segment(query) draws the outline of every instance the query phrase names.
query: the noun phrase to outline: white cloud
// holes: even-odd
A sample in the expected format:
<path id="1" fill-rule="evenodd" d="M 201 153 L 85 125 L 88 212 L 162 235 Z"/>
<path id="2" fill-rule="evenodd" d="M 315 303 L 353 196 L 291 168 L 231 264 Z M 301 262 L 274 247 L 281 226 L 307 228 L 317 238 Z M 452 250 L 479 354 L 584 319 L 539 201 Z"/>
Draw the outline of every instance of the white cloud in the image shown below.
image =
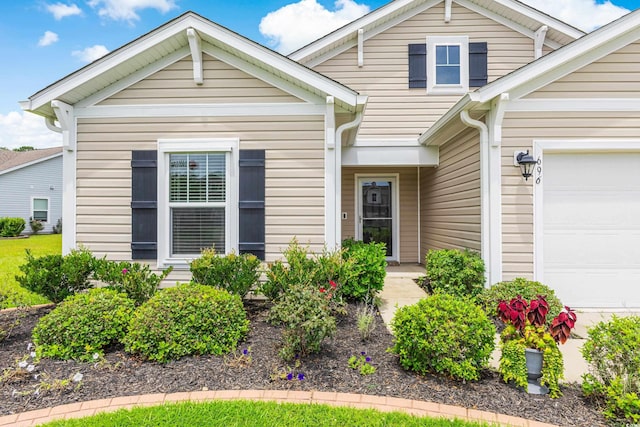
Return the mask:
<path id="1" fill-rule="evenodd" d="M 105 46 L 101 45 L 93 45 L 95 46 L 88 47 L 82 50 L 72 51 L 72 55 L 80 59 L 81 61 L 89 63 L 94 61 L 106 55 L 109 51 Z"/>
<path id="2" fill-rule="evenodd" d="M 149 8 L 157 10 L 162 13 L 166 13 L 176 7 L 175 0 L 91 0 L 87 3 L 93 8 L 98 8 L 98 12 L 99 16 L 109 18 L 115 20 L 128 21 L 130 22 L 139 20 L 140 18 L 137 11 Z"/>
<path id="3" fill-rule="evenodd" d="M 24 112 L 12 111 L 5 115 L 0 113 L 0 147 L 15 148 L 22 146 L 32 146 L 35 148 L 45 148 L 62 145 L 62 134 L 51 131 L 46 127 L 44 118 L 31 113 Z"/>
<path id="4" fill-rule="evenodd" d="M 269 41 L 270 46 L 279 52 L 288 53 L 307 44 L 312 41 L 362 16 L 370 11 L 369 6 L 357 3 L 353 0 L 336 0 L 334 4 L 334 10 L 329 10 L 314 0 L 300 0 L 299 2 L 289 4 L 263 17 L 259 26 L 260 31 Z"/>
<path id="5" fill-rule="evenodd" d="M 526 4 L 574 26 L 582 30 L 589 32 L 610 22 L 628 13 L 629 10 L 613 4 L 609 1 L 599 4 L 594 0 L 521 0 Z"/>
<path id="6" fill-rule="evenodd" d="M 38 42 L 38 46 L 45 47 L 43 46 L 48 46 L 58 41 L 59 39 L 58 34 L 55 33 L 51 31 L 45 31 L 44 35 L 40 38 Z"/>
<path id="7" fill-rule="evenodd" d="M 75 4 L 71 4 L 69 5 L 61 3 L 51 4 L 46 6 L 46 8 L 49 12 L 53 14 L 53 15 L 56 20 L 60 20 L 65 17 L 77 15 L 82 15 L 82 10 Z"/>

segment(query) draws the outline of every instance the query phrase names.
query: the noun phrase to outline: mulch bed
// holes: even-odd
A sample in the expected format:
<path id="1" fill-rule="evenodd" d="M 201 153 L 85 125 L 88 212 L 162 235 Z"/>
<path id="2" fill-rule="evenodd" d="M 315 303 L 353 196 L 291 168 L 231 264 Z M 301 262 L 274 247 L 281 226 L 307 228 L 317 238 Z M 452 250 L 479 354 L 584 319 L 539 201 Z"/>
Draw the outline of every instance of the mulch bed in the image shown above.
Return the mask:
<path id="1" fill-rule="evenodd" d="M 501 413 L 559 425 L 588 426 L 606 425 L 605 420 L 591 403 L 584 399 L 579 386 L 573 384 L 562 387 L 564 395 L 558 399 L 526 394 L 501 381 L 497 372 L 485 370 L 480 381 L 467 384 L 436 375 L 421 376 L 402 369 L 396 356 L 386 351 L 392 344 L 392 337 L 378 315 L 376 328 L 368 342 L 362 342 L 356 325 L 355 306 L 349 306 L 347 315 L 338 318 L 338 329 L 335 339 L 326 341 L 320 354 L 305 357 L 297 364 L 286 365 L 277 355 L 280 336 L 279 328 L 266 322 L 269 304 L 262 301 L 247 301 L 246 305 L 252 327 L 245 341 L 240 344 L 237 354 L 224 357 L 207 356 L 187 357 L 164 365 L 147 362 L 126 353 L 119 346 L 108 350 L 103 361 L 90 363 L 44 359 L 35 364 L 35 369 L 29 374 L 18 368 L 18 360 L 31 361 L 28 350 L 32 330 L 39 317 L 49 312 L 51 307 L 0 312 L 0 326 L 19 318 L 19 323 L 0 345 L 0 416 L 63 404 L 119 396 L 149 393 L 167 393 L 208 389 L 284 389 L 330 391 L 398 397 L 436 402 Z M 377 371 L 365 377 L 348 367 L 348 358 L 366 351 Z M 83 377 L 80 383 L 63 384 L 56 380 L 69 379 L 79 372 Z M 242 350 L 250 348 L 251 363 L 241 356 Z M 293 372 L 294 380 L 285 379 L 288 372 Z M 304 380 L 296 379 L 299 372 L 304 374 Z"/>

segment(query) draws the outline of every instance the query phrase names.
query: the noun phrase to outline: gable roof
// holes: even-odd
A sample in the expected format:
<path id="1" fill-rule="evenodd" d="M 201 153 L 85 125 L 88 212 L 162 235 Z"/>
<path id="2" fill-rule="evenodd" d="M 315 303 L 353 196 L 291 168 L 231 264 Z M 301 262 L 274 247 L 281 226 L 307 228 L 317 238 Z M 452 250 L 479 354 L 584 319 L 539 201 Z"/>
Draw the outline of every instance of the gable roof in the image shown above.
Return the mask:
<path id="1" fill-rule="evenodd" d="M 463 97 L 429 129 L 418 138 L 419 142 L 429 144 L 429 139 L 436 133 L 442 130 L 450 121 L 458 118 L 461 111 L 467 110 L 489 110 L 489 102 L 504 93 L 509 93 L 511 100 L 522 97 L 563 77 L 623 47 L 640 39 L 640 8 L 596 30 L 573 42 L 530 63 L 472 92 L 468 93 Z"/>
<path id="2" fill-rule="evenodd" d="M 355 91 L 278 53 L 246 38 L 193 12 L 189 11 L 129 43 L 119 48 L 37 92 L 21 103 L 22 109 L 47 117 L 56 117 L 50 105 L 51 100 L 60 100 L 71 105 L 89 97 L 156 62 L 173 54 L 177 55 L 174 62 L 190 54 L 187 30 L 194 29 L 205 43 L 224 53 L 238 58 L 255 70 L 272 74 L 287 82 L 325 99 L 329 94 L 335 98 L 337 106 L 353 111 L 367 100 Z"/>
<path id="3" fill-rule="evenodd" d="M 358 30 L 363 28 L 365 40 L 376 35 L 394 25 L 443 2 L 445 0 L 395 0 L 290 54 L 289 58 L 311 65 L 315 65 L 357 44 Z M 584 35 L 582 31 L 516 0 L 452 0 L 457 4 L 485 15 L 521 33 L 533 38 L 536 31 L 545 24 L 548 28 L 544 43 L 554 49 L 561 47 Z"/>
<path id="4" fill-rule="evenodd" d="M 62 147 L 52 147 L 54 148 L 41 149 L 21 152 L 17 152 L 10 150 L 0 150 L 0 175 L 28 166 L 42 162 L 62 155 Z"/>

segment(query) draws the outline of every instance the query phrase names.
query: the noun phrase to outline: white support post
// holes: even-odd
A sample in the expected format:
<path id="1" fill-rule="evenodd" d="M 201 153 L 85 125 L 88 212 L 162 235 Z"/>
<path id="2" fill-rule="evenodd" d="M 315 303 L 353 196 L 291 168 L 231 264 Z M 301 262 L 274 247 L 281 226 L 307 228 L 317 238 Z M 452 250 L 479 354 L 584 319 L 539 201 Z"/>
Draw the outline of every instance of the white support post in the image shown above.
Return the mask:
<path id="1" fill-rule="evenodd" d="M 203 84 L 203 66 L 202 53 L 201 40 L 199 35 L 194 28 L 187 28 L 187 35 L 192 58 L 193 66 L 193 74 L 195 83 L 199 85 Z"/>
<path id="2" fill-rule="evenodd" d="M 534 59 L 537 59 L 541 57 L 543 52 L 542 50 L 548 29 L 548 26 L 542 25 L 534 34 Z"/>
<path id="3" fill-rule="evenodd" d="M 326 102 L 325 125 L 325 148 L 324 152 L 325 156 L 325 242 L 328 248 L 333 250 L 340 243 L 336 241 L 336 232 L 338 225 L 336 211 L 336 172 L 340 159 L 336 159 L 336 151 L 335 146 L 336 142 L 335 121 L 335 101 L 333 96 L 327 96 Z"/>
<path id="4" fill-rule="evenodd" d="M 364 51 L 363 53 L 364 45 L 364 31 L 361 27 L 357 32 L 358 34 L 358 67 L 363 67 L 364 63 Z"/>

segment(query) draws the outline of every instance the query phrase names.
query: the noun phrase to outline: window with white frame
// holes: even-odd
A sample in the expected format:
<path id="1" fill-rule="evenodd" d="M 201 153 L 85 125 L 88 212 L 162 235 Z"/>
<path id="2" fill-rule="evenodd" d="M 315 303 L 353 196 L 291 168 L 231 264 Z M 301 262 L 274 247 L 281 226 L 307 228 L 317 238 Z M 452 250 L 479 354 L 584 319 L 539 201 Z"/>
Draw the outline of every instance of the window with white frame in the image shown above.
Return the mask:
<path id="1" fill-rule="evenodd" d="M 469 69 L 468 36 L 433 36 L 427 38 L 427 92 L 435 94 L 462 94 L 467 92 L 469 87 Z"/>
<path id="2" fill-rule="evenodd" d="M 225 253 L 236 246 L 237 235 L 234 231 L 237 227 L 237 184 L 233 181 L 237 175 L 232 149 L 238 146 L 231 141 L 200 141 L 194 142 L 188 140 L 184 143 L 169 140 L 160 144 L 160 167 L 163 172 L 159 194 L 160 226 L 159 242 L 163 252 L 158 255 L 165 259 L 188 259 L 199 255 L 202 249 L 214 247 L 218 253 Z"/>
<path id="3" fill-rule="evenodd" d="M 32 198 L 32 216 L 33 220 L 44 222 L 48 222 L 49 214 L 49 198 Z"/>

